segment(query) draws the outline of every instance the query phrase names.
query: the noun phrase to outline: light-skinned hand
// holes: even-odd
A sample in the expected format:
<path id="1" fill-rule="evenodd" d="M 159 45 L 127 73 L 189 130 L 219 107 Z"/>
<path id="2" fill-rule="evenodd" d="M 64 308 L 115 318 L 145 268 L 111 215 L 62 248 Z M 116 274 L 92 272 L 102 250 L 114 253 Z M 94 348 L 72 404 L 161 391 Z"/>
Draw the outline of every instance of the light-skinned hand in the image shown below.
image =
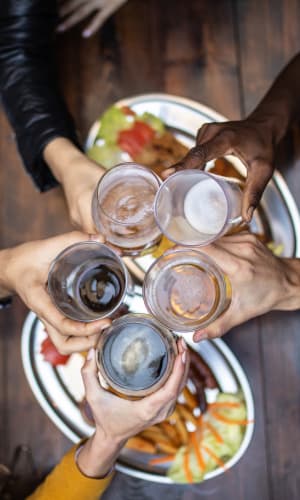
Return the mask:
<path id="1" fill-rule="evenodd" d="M 73 352 L 85 351 L 95 345 L 100 331 L 112 323 L 109 319 L 98 320 L 90 323 L 84 323 L 72 320 L 64 316 L 55 306 L 51 300 L 46 286 L 50 264 L 63 249 L 75 243 L 88 240 L 89 235 L 79 232 L 73 232 L 43 240 L 26 243 L 10 249 L 4 250 L 0 253 L 0 260 L 4 269 L 0 282 L 1 287 L 9 293 L 17 293 L 28 308 L 35 312 L 43 323 L 49 336 L 56 347 L 61 354 L 69 354 Z M 96 240 L 101 241 L 101 235 Z"/>
<path id="2" fill-rule="evenodd" d="M 194 333 L 194 340 L 198 341 L 221 336 L 232 328 L 250 319 L 273 310 L 292 310 L 300 308 L 300 260 L 275 257 L 270 250 L 254 235 L 247 232 L 224 237 L 214 244 L 198 249 L 210 256 L 229 278 L 232 288 L 232 299 L 229 308 L 215 321 L 204 329 Z"/>
<path id="3" fill-rule="evenodd" d="M 189 368 L 189 355 L 185 342 L 181 339 L 178 343 L 178 354 L 175 360 L 173 371 L 164 386 L 154 393 L 142 399 L 134 401 L 120 398 L 101 387 L 98 377 L 94 348 L 89 352 L 85 364 L 81 370 L 86 392 L 86 398 L 92 410 L 96 428 L 95 434 L 84 447 L 80 453 L 77 462 L 81 470 L 87 475 L 96 477 L 105 473 L 111 466 L 121 448 L 129 438 L 137 434 L 143 430 L 164 420 L 172 414 L 176 401 L 186 382 Z"/>
<path id="4" fill-rule="evenodd" d="M 86 38 L 92 36 L 104 24 L 106 20 L 116 12 L 127 0 L 61 0 L 59 3 L 59 14 L 61 21 L 57 28 L 57 32 L 64 32 L 90 16 L 92 16 L 89 22 L 84 29 L 82 36 Z"/>

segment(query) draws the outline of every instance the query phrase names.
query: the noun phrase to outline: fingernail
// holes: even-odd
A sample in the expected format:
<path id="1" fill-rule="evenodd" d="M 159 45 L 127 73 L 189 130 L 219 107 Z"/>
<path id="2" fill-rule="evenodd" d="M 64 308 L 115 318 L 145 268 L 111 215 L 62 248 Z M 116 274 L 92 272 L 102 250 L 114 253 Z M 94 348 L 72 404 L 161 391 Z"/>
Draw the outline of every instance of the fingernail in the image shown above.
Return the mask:
<path id="1" fill-rule="evenodd" d="M 65 30 L 65 25 L 61 25 L 63 24 L 59 25 L 58 25 L 56 29 L 57 32 L 64 32 Z"/>
<path id="2" fill-rule="evenodd" d="M 197 342 L 205 340 L 209 339 L 208 338 L 208 334 L 204 332 L 199 332 L 201 333 L 196 333 L 194 336 L 194 341 Z"/>
<path id="3" fill-rule="evenodd" d="M 87 38 L 91 36 L 91 31 L 89 30 L 84 30 L 82 33 L 82 37 Z"/>
<path id="4" fill-rule="evenodd" d="M 186 362 L 186 351 L 184 351 L 181 356 L 182 360 L 182 363 L 185 364 Z"/>
<path id="5" fill-rule="evenodd" d="M 87 356 L 86 360 L 87 359 L 89 361 L 93 359 L 95 355 L 95 350 L 96 349 L 93 348 L 89 349 Z"/>
<path id="6" fill-rule="evenodd" d="M 254 206 L 250 206 L 247 211 L 247 221 L 250 222 L 252 218 L 255 207 Z"/>
<path id="7" fill-rule="evenodd" d="M 181 343 L 184 350 L 187 350 L 187 345 L 183 337 L 181 339 Z"/>

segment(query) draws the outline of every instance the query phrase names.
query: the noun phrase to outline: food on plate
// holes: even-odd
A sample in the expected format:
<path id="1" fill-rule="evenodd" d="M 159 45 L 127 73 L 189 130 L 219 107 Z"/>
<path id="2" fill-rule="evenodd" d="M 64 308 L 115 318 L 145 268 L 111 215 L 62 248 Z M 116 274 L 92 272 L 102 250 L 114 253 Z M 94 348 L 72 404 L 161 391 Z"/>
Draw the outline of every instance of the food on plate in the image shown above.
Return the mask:
<path id="1" fill-rule="evenodd" d="M 231 394 L 219 393 L 215 402 L 209 405 L 207 412 L 198 418 L 198 425 L 196 429 L 188 434 L 188 442 L 179 448 L 174 457 L 168 457 L 172 462 L 168 470 L 167 474 L 173 481 L 183 483 L 199 482 L 203 480 L 205 475 L 217 468 L 220 467 L 226 470 L 226 464 L 235 454 L 238 450 L 242 442 L 245 430 L 245 426 L 251 422 L 247 420 L 247 414 L 245 404 L 239 394 Z"/>
<path id="2" fill-rule="evenodd" d="M 138 115 L 128 107 L 123 107 L 111 106 L 100 118 L 99 123 L 99 127 L 94 144 L 87 150 L 87 154 L 90 158 L 103 165 L 104 167 L 109 168 L 123 161 L 135 161 L 150 168 L 159 175 L 161 171 L 170 166 L 178 161 L 187 153 L 188 149 L 175 138 L 166 128 L 163 122 L 156 116 L 148 112 Z"/>

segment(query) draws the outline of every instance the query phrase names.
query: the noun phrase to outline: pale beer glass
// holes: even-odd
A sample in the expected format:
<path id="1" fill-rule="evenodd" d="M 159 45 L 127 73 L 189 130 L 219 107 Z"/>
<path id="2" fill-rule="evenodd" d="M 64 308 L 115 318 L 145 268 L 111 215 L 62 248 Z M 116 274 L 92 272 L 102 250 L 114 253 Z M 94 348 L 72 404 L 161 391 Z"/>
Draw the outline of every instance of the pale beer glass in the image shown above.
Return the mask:
<path id="1" fill-rule="evenodd" d="M 92 214 L 95 225 L 98 231 L 103 234 L 107 242 L 121 249 L 124 255 L 138 255 L 155 247 L 161 238 L 161 233 L 155 221 L 154 214 L 154 199 L 160 185 L 160 180 L 157 175 L 147 168 L 134 163 L 127 163 L 115 167 L 106 172 L 99 182 L 94 194 L 92 204 Z"/>
<path id="2" fill-rule="evenodd" d="M 242 194 L 240 181 L 232 178 L 227 178 L 194 169 L 180 171 L 168 177 L 157 192 L 154 209 L 156 221 L 162 232 L 169 239 L 184 246 L 203 246 L 211 243 L 232 230 L 242 223 L 241 211 L 242 207 Z"/>

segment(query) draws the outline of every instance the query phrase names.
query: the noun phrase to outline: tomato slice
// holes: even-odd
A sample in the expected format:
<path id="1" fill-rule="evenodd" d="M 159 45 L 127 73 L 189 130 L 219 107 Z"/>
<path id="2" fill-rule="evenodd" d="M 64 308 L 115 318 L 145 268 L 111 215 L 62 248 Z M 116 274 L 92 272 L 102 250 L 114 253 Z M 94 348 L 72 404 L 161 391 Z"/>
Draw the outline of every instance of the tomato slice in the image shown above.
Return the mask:
<path id="1" fill-rule="evenodd" d="M 117 140 L 118 145 L 122 150 L 127 152 L 133 158 L 141 152 L 145 145 L 149 143 L 153 138 L 156 132 L 149 125 L 145 123 L 140 121 L 136 121 L 131 129 L 123 130 L 119 132 L 118 141 Z"/>
<path id="2" fill-rule="evenodd" d="M 144 122 L 140 121 L 135 121 L 132 131 L 137 135 L 143 140 L 144 145 L 150 142 L 153 138 L 155 134 L 155 132 L 153 128 Z"/>
<path id="3" fill-rule="evenodd" d="M 52 366 L 62 365 L 66 364 L 70 356 L 68 355 L 63 355 L 59 353 L 49 337 L 47 337 L 42 343 L 41 348 L 41 352 L 43 356 L 45 361 L 49 362 Z"/>
<path id="4" fill-rule="evenodd" d="M 124 151 L 125 151 L 132 157 L 133 157 L 140 153 L 143 148 L 143 143 L 140 142 L 140 138 L 136 136 L 136 135 L 132 133 L 132 129 L 128 130 L 124 130 L 119 133 L 119 135 L 117 143 L 120 148 Z"/>

